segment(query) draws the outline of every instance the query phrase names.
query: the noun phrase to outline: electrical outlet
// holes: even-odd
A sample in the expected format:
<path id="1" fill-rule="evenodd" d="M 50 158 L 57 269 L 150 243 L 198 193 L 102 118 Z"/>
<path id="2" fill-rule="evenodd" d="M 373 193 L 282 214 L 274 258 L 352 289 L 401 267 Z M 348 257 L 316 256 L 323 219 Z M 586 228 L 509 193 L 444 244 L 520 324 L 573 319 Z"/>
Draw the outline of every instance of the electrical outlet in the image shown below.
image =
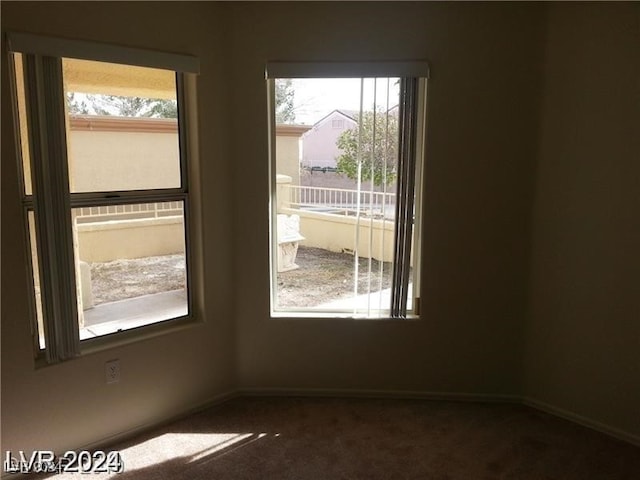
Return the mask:
<path id="1" fill-rule="evenodd" d="M 118 359 L 114 359 L 116 360 L 111 360 L 105 363 L 106 382 L 107 384 L 118 383 L 120 380 L 120 364 Z"/>

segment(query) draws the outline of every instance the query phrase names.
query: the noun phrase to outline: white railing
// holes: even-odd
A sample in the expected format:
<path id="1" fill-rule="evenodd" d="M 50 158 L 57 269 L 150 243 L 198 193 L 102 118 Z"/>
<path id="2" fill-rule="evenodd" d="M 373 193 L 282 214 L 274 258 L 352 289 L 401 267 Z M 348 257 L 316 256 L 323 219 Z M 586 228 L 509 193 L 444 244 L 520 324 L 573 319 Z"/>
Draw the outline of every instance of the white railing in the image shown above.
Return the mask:
<path id="1" fill-rule="evenodd" d="M 149 219 L 183 215 L 183 207 L 182 202 L 178 201 L 170 202 L 139 204 L 113 205 L 105 206 L 83 207 L 75 209 L 77 223 L 87 223 L 135 219 Z"/>
<path id="2" fill-rule="evenodd" d="M 331 188 L 291 185 L 287 185 L 289 192 L 288 202 L 292 208 L 297 208 L 325 213 L 347 215 L 355 215 L 358 210 L 358 199 L 360 206 L 360 215 L 369 216 L 376 218 L 392 218 L 395 213 L 395 193 L 389 193 L 365 191 Z"/>

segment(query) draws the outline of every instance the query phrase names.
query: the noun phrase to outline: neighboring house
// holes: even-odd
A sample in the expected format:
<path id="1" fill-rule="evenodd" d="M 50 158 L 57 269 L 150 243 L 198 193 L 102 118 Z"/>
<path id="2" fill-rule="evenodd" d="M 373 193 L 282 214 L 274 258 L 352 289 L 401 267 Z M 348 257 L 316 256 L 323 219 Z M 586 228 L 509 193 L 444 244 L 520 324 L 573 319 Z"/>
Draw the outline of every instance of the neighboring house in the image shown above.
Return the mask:
<path id="1" fill-rule="evenodd" d="M 357 125 L 357 112 L 348 110 L 334 110 L 313 125 L 312 129 L 302 135 L 302 157 L 301 166 L 308 168 L 336 168 L 336 158 L 341 154 L 341 150 L 336 145 L 337 140 L 341 133 L 348 129 L 354 129 Z"/>

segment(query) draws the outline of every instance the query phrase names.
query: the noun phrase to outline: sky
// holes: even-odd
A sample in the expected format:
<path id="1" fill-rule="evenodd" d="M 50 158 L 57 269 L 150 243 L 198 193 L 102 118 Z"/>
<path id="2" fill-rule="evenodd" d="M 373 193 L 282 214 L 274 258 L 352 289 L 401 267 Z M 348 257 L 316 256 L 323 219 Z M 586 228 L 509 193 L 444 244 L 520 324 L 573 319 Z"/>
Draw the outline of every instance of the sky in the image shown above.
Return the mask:
<path id="1" fill-rule="evenodd" d="M 376 79 L 368 78 L 363 81 L 359 78 L 341 78 L 337 79 L 293 79 L 295 119 L 295 124 L 313 125 L 332 111 L 337 109 L 359 111 L 360 107 L 362 90 L 363 111 L 373 111 L 375 91 L 375 104 L 379 111 L 385 111 L 398 104 L 399 90 L 396 78 L 382 78 Z M 86 94 L 76 92 L 74 98 L 77 103 L 85 102 L 89 108 L 89 114 L 95 114 L 91 107 L 94 101 L 99 103 L 99 98 L 92 101 Z M 116 107 L 102 106 L 114 114 L 118 114 Z M 387 100 L 387 87 L 389 96 Z"/>
<path id="2" fill-rule="evenodd" d="M 294 123 L 312 125 L 332 111 L 336 109 L 354 110 L 359 111 L 361 99 L 361 79 L 293 79 L 294 92 L 294 103 L 296 118 Z M 398 86 L 395 79 L 378 79 L 375 83 L 375 104 L 384 111 L 398 104 Z M 374 103 L 374 79 L 364 79 L 363 111 L 372 111 Z M 389 98 L 387 106 L 387 84 L 389 88 Z"/>

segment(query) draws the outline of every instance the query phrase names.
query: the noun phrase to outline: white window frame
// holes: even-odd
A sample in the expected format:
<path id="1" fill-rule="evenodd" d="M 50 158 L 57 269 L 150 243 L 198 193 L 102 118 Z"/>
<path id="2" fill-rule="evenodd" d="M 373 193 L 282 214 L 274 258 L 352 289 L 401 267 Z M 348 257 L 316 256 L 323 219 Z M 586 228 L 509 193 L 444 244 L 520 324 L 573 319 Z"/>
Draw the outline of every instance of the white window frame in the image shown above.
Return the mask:
<path id="1" fill-rule="evenodd" d="M 32 290 L 32 320 L 36 358 L 55 363 L 73 358 L 94 347 L 123 340 L 123 335 L 154 332 L 191 321 L 193 307 L 191 281 L 190 214 L 190 200 L 188 184 L 188 167 L 187 120 L 185 94 L 185 75 L 199 74 L 199 60 L 193 56 L 122 47 L 99 43 L 47 37 L 22 33 L 7 33 L 8 52 L 23 55 L 27 126 L 31 167 L 32 189 L 31 195 L 27 195 L 23 187 L 23 202 L 25 223 L 27 230 L 29 211 L 34 213 L 45 342 L 44 350 L 39 349 L 35 294 Z M 62 64 L 63 57 L 171 70 L 175 72 L 178 110 L 178 137 L 180 157 L 180 187 L 125 191 L 70 193 L 69 187 Z M 137 328 L 84 340 L 79 338 L 78 304 L 71 213 L 72 209 L 82 207 L 181 201 L 184 208 L 184 221 L 187 301 L 187 315 L 150 324 Z M 19 139 L 17 139 L 18 157 L 22 181 L 24 176 Z M 13 87 L 16 126 L 19 130 L 15 83 Z M 14 69 L 13 55 L 10 55 L 10 68 Z M 30 265 L 32 277 L 36 266 Z M 14 73 L 12 81 L 17 81 Z"/>
<path id="2" fill-rule="evenodd" d="M 270 220 L 270 269 L 271 317 L 330 317 L 363 318 L 361 315 L 344 310 L 332 311 L 313 308 L 276 308 L 277 288 L 277 230 L 275 106 L 275 80 L 281 78 L 290 79 L 315 78 L 401 78 L 401 95 L 399 108 L 400 122 L 398 181 L 394 262 L 393 263 L 391 307 L 388 312 L 377 311 L 375 316 L 365 316 L 364 318 L 376 318 L 397 319 L 420 318 L 420 245 L 422 234 L 422 212 L 423 178 L 425 154 L 427 96 L 427 81 L 430 75 L 429 62 L 421 61 L 365 62 L 268 62 L 265 71 L 268 93 L 269 127 L 269 170 L 270 192 L 269 212 Z M 412 250 L 414 263 L 413 286 L 413 304 L 411 309 L 407 309 L 407 301 L 409 278 L 409 266 Z M 412 247 L 412 229 L 415 243 Z"/>

